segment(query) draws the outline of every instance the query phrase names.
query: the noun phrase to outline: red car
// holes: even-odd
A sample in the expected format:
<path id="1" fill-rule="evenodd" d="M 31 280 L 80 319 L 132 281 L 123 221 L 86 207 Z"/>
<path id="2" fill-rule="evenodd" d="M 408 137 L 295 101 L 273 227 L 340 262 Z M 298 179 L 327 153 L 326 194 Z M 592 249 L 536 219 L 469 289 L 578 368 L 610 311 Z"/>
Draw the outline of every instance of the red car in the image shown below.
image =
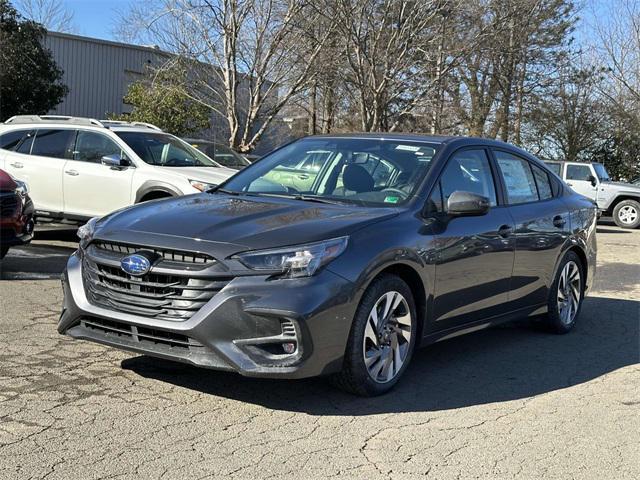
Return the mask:
<path id="1" fill-rule="evenodd" d="M 33 204 L 27 193 L 27 185 L 21 181 L 15 180 L 11 175 L 0 169 L 0 259 L 4 258 L 10 247 L 12 246 L 25 244 L 31 241 L 34 227 L 33 214 Z"/>

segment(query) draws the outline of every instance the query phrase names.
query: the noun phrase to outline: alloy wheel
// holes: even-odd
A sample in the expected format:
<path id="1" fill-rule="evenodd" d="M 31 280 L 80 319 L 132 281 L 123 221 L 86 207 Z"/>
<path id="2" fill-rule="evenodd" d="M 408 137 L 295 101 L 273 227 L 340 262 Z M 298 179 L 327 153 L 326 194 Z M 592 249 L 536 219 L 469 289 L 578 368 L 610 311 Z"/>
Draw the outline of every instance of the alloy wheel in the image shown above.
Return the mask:
<path id="1" fill-rule="evenodd" d="M 403 295 L 396 291 L 392 291 L 384 294 L 378 299 L 369 313 L 363 339 L 363 351 L 364 363 L 371 378 L 378 383 L 385 383 L 394 379 L 400 371 L 408 356 L 412 333 L 412 322 L 411 313 L 407 301 Z"/>
<path id="2" fill-rule="evenodd" d="M 558 282 L 557 295 L 557 299 L 558 311 L 560 319 L 565 325 L 571 324 L 575 317 L 580 303 L 582 283 L 581 282 L 580 270 L 577 264 L 573 261 L 569 261 L 564 265 Z"/>
<path id="3" fill-rule="evenodd" d="M 626 205 L 619 209 L 618 215 L 618 219 L 623 223 L 629 225 L 633 224 L 637 220 L 638 216 L 638 211 L 634 206 L 630 205 Z"/>

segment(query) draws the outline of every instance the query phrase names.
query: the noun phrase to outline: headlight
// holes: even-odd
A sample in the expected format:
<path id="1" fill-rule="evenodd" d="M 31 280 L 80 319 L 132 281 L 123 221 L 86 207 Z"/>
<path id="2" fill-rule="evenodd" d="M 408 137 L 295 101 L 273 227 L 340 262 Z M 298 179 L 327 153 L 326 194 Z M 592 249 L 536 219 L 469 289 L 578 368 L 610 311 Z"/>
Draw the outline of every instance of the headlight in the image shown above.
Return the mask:
<path id="1" fill-rule="evenodd" d="M 253 270 L 279 274 L 287 278 L 307 277 L 312 275 L 320 268 L 339 256 L 346 248 L 348 240 L 346 236 L 320 242 L 303 245 L 267 250 L 246 252 L 232 257 L 237 259 L 247 267 Z"/>
<path id="2" fill-rule="evenodd" d="M 93 217 L 85 224 L 78 228 L 77 233 L 78 238 L 79 236 L 80 242 L 80 247 L 84 249 L 89 243 L 92 240 L 95 229 L 96 222 L 99 220 L 99 217 Z"/>
<path id="3" fill-rule="evenodd" d="M 190 183 L 193 187 L 202 192 L 209 190 L 217 186 L 217 184 L 214 184 L 200 181 L 196 180 L 189 180 Z"/>

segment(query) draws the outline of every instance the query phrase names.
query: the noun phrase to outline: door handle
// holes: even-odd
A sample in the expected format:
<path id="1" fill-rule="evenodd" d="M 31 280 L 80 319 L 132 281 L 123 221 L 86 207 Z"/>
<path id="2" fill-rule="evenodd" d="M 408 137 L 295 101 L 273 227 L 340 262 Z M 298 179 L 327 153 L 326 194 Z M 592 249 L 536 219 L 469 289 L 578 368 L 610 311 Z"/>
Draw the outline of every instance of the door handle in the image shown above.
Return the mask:
<path id="1" fill-rule="evenodd" d="M 299 177 L 297 178 L 304 180 L 309 178 L 309 175 L 307 174 L 301 174 L 297 176 Z"/>
<path id="2" fill-rule="evenodd" d="M 498 229 L 498 233 L 501 237 L 505 238 L 508 237 L 513 233 L 513 229 L 511 226 L 507 225 L 503 225 Z"/>
<path id="3" fill-rule="evenodd" d="M 77 176 L 80 174 L 75 170 L 67 170 L 64 172 L 68 175 L 73 176 Z"/>
<path id="4" fill-rule="evenodd" d="M 14 162 L 10 164 L 10 165 L 15 168 L 23 168 L 23 163 L 19 162 Z"/>
<path id="5" fill-rule="evenodd" d="M 573 184 L 568 182 L 567 181 L 567 185 L 571 187 L 573 186 Z"/>
<path id="6" fill-rule="evenodd" d="M 560 215 L 558 215 L 553 218 L 553 225 L 558 228 L 562 228 L 566 224 L 566 220 Z"/>

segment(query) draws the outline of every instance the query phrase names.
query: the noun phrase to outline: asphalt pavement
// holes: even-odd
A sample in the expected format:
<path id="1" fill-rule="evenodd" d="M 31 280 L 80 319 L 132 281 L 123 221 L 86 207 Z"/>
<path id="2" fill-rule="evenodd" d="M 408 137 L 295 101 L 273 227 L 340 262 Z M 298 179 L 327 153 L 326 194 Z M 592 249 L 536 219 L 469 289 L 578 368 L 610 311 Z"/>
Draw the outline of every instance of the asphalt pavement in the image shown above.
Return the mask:
<path id="1" fill-rule="evenodd" d="M 39 229 L 31 246 L 12 249 L 0 268 L 0 479 L 207 478 L 254 478 L 471 479 L 640 479 L 640 230 L 630 231 L 603 224 L 598 230 L 599 257 L 596 283 L 586 300 L 575 331 L 563 336 L 551 335 L 527 323 L 515 323 L 443 342 L 417 352 L 401 384 L 392 392 L 379 398 L 363 399 L 334 390 L 323 378 L 298 381 L 257 380 L 154 359 L 60 336 L 55 330 L 62 299 L 59 277 L 67 257 L 75 248 L 75 231 L 68 229 Z"/>

